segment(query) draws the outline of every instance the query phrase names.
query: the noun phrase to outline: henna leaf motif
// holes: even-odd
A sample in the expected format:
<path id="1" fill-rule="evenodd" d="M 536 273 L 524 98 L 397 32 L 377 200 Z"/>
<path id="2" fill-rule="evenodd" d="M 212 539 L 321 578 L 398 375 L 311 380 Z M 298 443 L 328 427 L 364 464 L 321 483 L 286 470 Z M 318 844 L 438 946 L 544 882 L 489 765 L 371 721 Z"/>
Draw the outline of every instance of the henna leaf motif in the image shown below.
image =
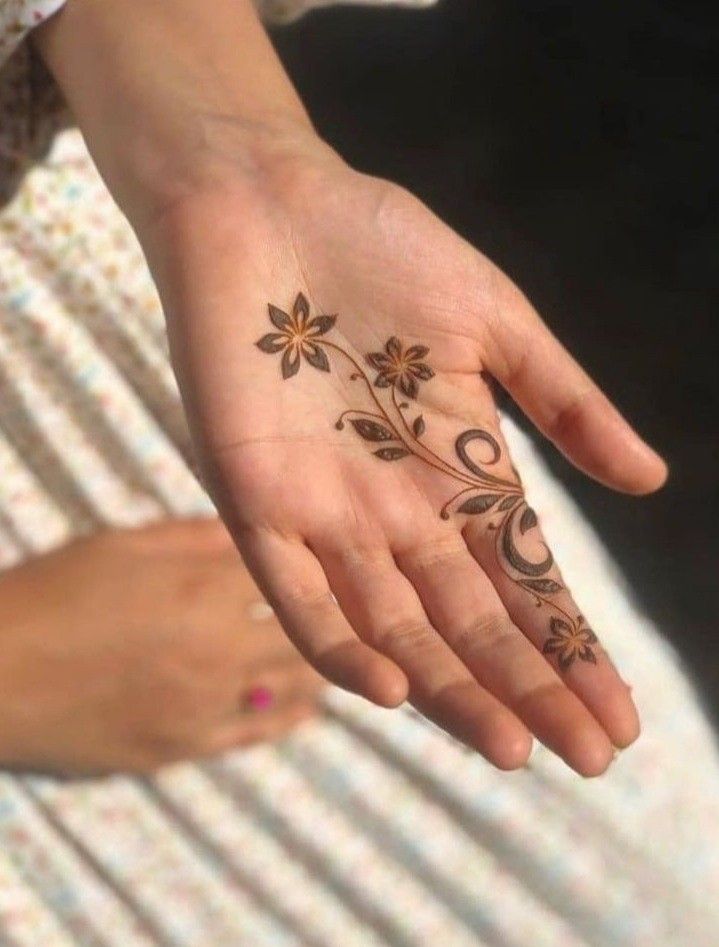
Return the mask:
<path id="1" fill-rule="evenodd" d="M 500 499 L 500 495 L 496 494 L 482 494 L 470 498 L 460 505 L 457 511 L 463 513 L 474 515 L 486 512 Z"/>
<path id="2" fill-rule="evenodd" d="M 365 440 L 375 442 L 382 441 L 395 440 L 397 435 L 389 428 L 375 421 L 361 418 L 359 419 L 351 419 L 351 423 L 359 435 Z"/>
<path id="3" fill-rule="evenodd" d="M 509 495 L 503 500 L 498 507 L 498 511 L 505 511 L 510 509 L 515 506 L 519 499 L 519 497 L 515 495 Z"/>
<path id="4" fill-rule="evenodd" d="M 537 525 L 537 517 L 535 512 L 531 507 L 527 506 L 523 512 L 519 522 L 519 529 L 522 535 L 524 534 L 530 529 Z"/>
<path id="5" fill-rule="evenodd" d="M 420 438 L 424 433 L 426 428 L 424 420 L 422 415 L 420 415 L 414 420 L 412 428 L 415 437 Z"/>
<path id="6" fill-rule="evenodd" d="M 562 585 L 551 579 L 526 579 L 521 582 L 522 585 L 536 592 L 544 594 L 553 594 L 562 591 Z"/>
<path id="7" fill-rule="evenodd" d="M 404 447 L 386 447 L 373 452 L 375 456 L 385 461 L 395 461 L 407 456 L 411 453 Z"/>

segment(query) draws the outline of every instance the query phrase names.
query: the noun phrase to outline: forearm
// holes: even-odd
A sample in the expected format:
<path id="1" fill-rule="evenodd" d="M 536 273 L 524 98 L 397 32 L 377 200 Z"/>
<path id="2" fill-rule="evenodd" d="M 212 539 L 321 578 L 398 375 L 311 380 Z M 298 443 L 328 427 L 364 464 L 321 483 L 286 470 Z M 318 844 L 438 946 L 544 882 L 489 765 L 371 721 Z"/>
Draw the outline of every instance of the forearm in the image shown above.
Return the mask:
<path id="1" fill-rule="evenodd" d="M 116 200 L 132 220 L 153 212 L 153 205 L 169 202 L 225 173 L 221 157 L 246 168 L 249 174 L 262 174 L 264 162 L 315 137 L 310 119 L 274 51 L 250 0 L 214 0 L 210 8 L 193 0 L 69 0 L 62 10 L 36 31 L 35 43 L 63 90 L 97 164 Z"/>

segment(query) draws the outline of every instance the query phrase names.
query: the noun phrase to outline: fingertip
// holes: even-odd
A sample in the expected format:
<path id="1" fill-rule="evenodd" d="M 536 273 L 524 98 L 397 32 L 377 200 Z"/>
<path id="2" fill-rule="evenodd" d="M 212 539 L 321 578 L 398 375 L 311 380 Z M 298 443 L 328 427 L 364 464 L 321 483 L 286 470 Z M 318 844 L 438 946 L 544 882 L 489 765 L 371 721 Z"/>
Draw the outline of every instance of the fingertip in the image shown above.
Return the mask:
<path id="1" fill-rule="evenodd" d="M 607 735 L 613 746 L 620 749 L 625 749 L 637 740 L 641 732 L 641 725 L 638 712 L 627 689 L 626 693 L 620 690 L 614 693 L 608 692 L 602 696 L 600 714 L 594 707 L 594 713 Z"/>
<path id="2" fill-rule="evenodd" d="M 503 705 L 494 712 L 479 714 L 464 739 L 467 744 L 475 749 L 493 765 L 503 771 L 512 771 L 526 766 L 533 749 L 533 737 L 530 731 L 515 714 Z"/>
<path id="3" fill-rule="evenodd" d="M 665 484 L 669 475 L 669 468 L 667 462 L 648 444 L 640 438 L 637 433 L 631 430 L 631 437 L 624 453 L 622 467 L 627 483 L 621 484 L 619 488 L 630 494 L 640 496 L 651 494 L 662 488 Z"/>
<path id="4" fill-rule="evenodd" d="M 503 771 L 511 771 L 523 768 L 527 765 L 533 749 L 533 739 L 531 733 L 514 728 L 512 732 L 505 735 L 498 744 L 491 756 L 492 763 L 499 769 Z"/>
<path id="5" fill-rule="evenodd" d="M 406 700 L 409 692 L 409 683 L 403 671 L 388 658 L 358 640 L 351 640 L 334 647 L 319 660 L 312 661 L 315 668 L 322 676 L 339 687 L 364 698 L 374 704 L 392 709 L 399 706 Z"/>
<path id="6" fill-rule="evenodd" d="M 647 496 L 657 491 L 665 484 L 668 477 L 668 468 L 665 462 L 649 448 L 645 451 L 638 452 L 631 447 L 618 447 L 611 455 L 598 458 L 592 462 L 581 462 L 576 454 L 570 457 L 577 466 L 594 479 L 610 489 L 632 496 Z"/>
<path id="7" fill-rule="evenodd" d="M 409 683 L 407 677 L 396 665 L 388 661 L 380 661 L 371 679 L 369 691 L 365 696 L 375 704 L 390 709 L 397 708 L 407 700 L 409 693 Z"/>
<path id="8" fill-rule="evenodd" d="M 667 480 L 668 468 L 664 459 L 640 436 L 629 422 L 599 389 L 594 388 L 585 396 L 576 401 L 569 401 L 569 406 L 559 411 L 544 431 L 575 466 L 607 487 L 631 495 L 646 495 L 660 489 Z"/>
<path id="9" fill-rule="evenodd" d="M 610 735 L 614 747 L 621 750 L 625 749 L 632 745 L 638 739 L 641 734 L 641 724 L 639 716 L 633 704 L 632 707 L 633 712 L 628 714 L 625 718 L 617 722 Z"/>
<path id="10" fill-rule="evenodd" d="M 609 739 L 605 734 L 601 737 L 593 731 L 579 741 L 574 760 L 570 764 L 583 778 L 595 778 L 604 774 L 614 760 L 614 749 Z"/>

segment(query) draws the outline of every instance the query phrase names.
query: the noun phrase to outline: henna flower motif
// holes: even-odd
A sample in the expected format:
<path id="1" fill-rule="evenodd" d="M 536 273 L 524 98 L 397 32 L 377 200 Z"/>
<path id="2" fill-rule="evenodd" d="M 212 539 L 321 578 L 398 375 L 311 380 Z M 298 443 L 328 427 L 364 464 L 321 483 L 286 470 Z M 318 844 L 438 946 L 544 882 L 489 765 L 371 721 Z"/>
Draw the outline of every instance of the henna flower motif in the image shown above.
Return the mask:
<path id="1" fill-rule="evenodd" d="M 309 319 L 309 305 L 305 296 L 300 291 L 295 300 L 291 314 L 286 313 L 272 304 L 268 304 L 269 318 L 278 331 L 264 335 L 256 344 L 263 352 L 271 354 L 282 352 L 281 368 L 283 379 L 288 379 L 298 372 L 302 356 L 311 365 L 317 369 L 330 372 L 330 365 L 326 353 L 314 340 L 328 332 L 333 326 L 336 320 L 336 315 L 322 315 Z"/>
<path id="2" fill-rule="evenodd" d="M 419 389 L 418 380 L 425 381 L 431 379 L 435 372 L 422 360 L 429 352 L 428 346 L 414 345 L 403 351 L 399 338 L 391 337 L 385 345 L 385 352 L 371 353 L 366 356 L 368 362 L 378 373 L 374 383 L 376 387 L 383 388 L 397 386 L 406 397 L 416 399 Z"/>
<path id="3" fill-rule="evenodd" d="M 542 650 L 544 654 L 557 654 L 559 664 L 562 670 L 566 670 L 573 662 L 575 658 L 596 664 L 596 656 L 590 645 L 597 643 L 597 637 L 590 628 L 580 623 L 573 627 L 568 622 L 553 616 L 550 621 L 551 636 L 544 642 Z"/>

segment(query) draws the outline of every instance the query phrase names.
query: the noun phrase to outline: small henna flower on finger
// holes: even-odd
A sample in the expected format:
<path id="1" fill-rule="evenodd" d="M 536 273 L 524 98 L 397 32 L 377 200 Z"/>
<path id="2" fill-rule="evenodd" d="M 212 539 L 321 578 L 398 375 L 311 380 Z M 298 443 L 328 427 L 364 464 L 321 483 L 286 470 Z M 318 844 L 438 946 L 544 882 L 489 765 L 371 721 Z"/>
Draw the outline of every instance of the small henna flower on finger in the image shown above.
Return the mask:
<path id="1" fill-rule="evenodd" d="M 544 654 L 556 654 L 561 669 L 566 670 L 573 662 L 575 658 L 596 664 L 597 660 L 591 645 L 597 644 L 597 637 L 591 629 L 582 623 L 581 617 L 571 625 L 565 620 L 553 616 L 550 620 L 550 635 L 544 643 L 542 650 Z"/>

